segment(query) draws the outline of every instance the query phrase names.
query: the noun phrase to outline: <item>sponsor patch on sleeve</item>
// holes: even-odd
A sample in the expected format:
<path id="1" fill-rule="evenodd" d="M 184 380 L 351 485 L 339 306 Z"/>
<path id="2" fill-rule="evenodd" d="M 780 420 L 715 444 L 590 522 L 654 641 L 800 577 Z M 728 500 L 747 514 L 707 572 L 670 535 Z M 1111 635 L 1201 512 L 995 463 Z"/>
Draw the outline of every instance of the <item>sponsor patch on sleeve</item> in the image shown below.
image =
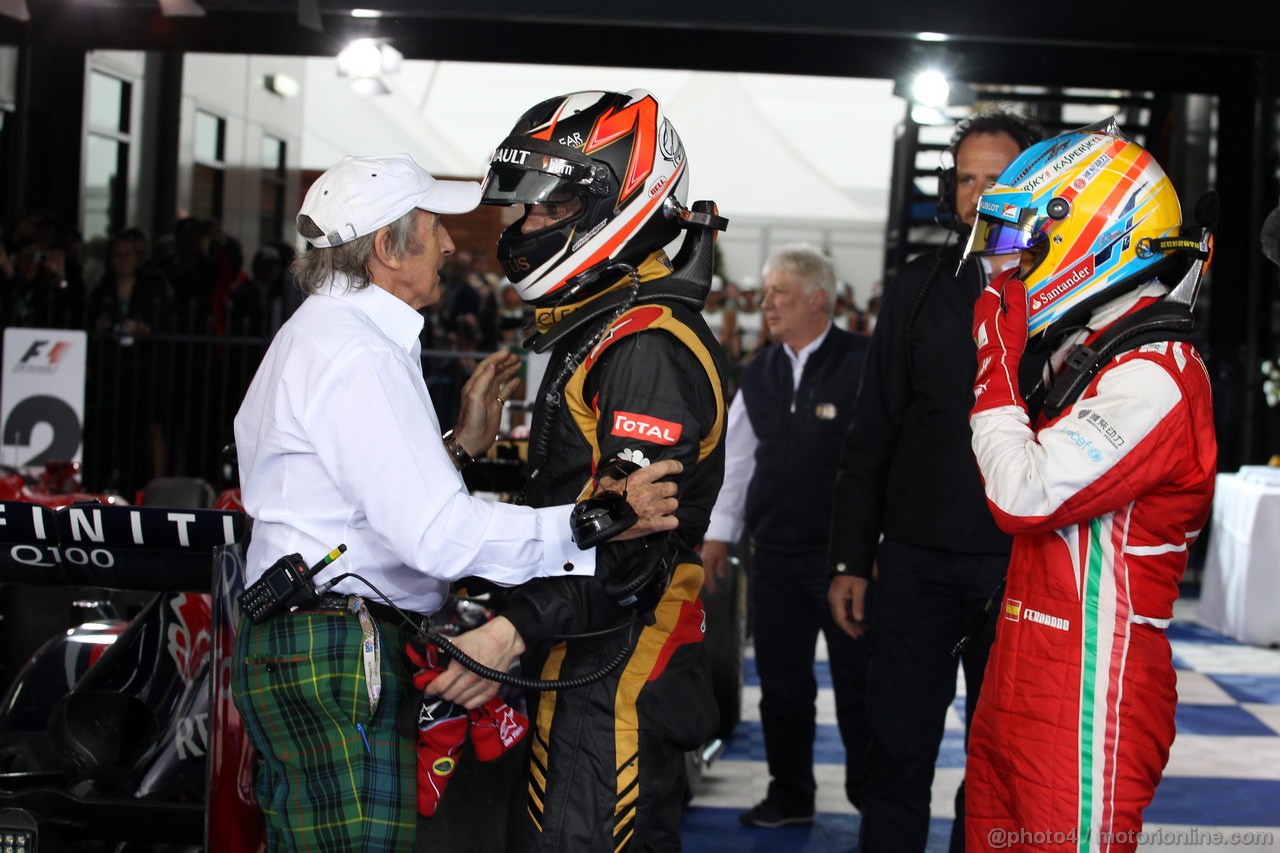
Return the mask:
<path id="1" fill-rule="evenodd" d="M 632 438 L 662 445 L 673 446 L 679 441 L 682 431 L 681 424 L 647 415 L 618 410 L 613 413 L 611 435 L 627 438 Z"/>

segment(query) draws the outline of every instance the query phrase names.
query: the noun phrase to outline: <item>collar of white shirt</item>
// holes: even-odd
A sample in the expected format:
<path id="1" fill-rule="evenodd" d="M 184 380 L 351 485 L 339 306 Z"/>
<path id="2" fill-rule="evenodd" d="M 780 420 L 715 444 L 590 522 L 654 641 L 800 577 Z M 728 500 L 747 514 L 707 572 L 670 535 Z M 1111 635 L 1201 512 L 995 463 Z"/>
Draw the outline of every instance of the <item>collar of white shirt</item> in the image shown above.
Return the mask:
<path id="1" fill-rule="evenodd" d="M 819 336 L 796 352 L 787 344 L 783 342 L 783 348 L 792 364 L 794 372 L 798 374 L 802 369 L 809 356 L 821 346 L 830 332 L 832 325 L 829 320 L 823 331 Z"/>
<path id="2" fill-rule="evenodd" d="M 359 289 L 352 289 L 350 277 L 337 273 L 320 292 L 326 295 L 348 303 L 362 312 L 392 341 L 408 352 L 417 341 L 425 324 L 422 314 L 405 302 L 372 282 Z"/>

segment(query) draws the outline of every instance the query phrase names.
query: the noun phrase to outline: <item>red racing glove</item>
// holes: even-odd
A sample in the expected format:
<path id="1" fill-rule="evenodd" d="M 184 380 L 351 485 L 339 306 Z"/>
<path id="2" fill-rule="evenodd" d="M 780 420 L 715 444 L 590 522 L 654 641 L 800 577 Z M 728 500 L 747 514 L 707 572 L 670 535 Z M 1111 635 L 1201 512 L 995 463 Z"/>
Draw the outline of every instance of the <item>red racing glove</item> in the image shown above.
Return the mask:
<path id="1" fill-rule="evenodd" d="M 458 754 L 466 741 L 470 722 L 467 710 L 453 703 L 422 692 L 415 723 L 417 760 L 417 808 L 420 815 L 430 818 L 437 809 L 447 784 L 456 766 Z M 443 670 L 435 647 L 429 644 L 421 653 L 411 645 L 406 645 L 406 653 L 417 669 L 413 677 L 414 686 L 421 692 Z"/>
<path id="2" fill-rule="evenodd" d="M 509 705 L 499 697 L 495 696 L 481 706 L 469 712 L 471 724 L 470 737 L 477 756 L 481 761 L 489 761 L 499 757 L 523 738 L 528 730 L 528 719 Z"/>
<path id="3" fill-rule="evenodd" d="M 977 349 L 978 364 L 974 387 L 975 401 L 971 415 L 1003 406 L 1016 406 L 1027 410 L 1018 390 L 1018 368 L 1027 343 L 1028 325 L 1027 295 L 1024 284 L 1016 278 L 1016 267 L 998 274 L 984 289 L 975 303 L 973 333 Z"/>

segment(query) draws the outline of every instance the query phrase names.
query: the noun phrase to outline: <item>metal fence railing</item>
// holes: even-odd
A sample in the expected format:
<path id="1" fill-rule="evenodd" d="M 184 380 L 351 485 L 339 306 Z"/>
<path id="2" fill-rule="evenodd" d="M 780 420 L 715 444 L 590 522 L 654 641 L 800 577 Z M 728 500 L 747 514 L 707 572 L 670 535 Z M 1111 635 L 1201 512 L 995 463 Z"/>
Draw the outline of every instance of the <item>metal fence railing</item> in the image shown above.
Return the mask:
<path id="1" fill-rule="evenodd" d="M 233 418 L 271 340 L 267 337 L 159 334 L 133 336 L 91 332 L 88 350 L 84 422 L 83 481 L 87 490 L 119 492 L 131 501 L 150 479 L 163 476 L 201 477 L 217 487 L 223 486 L 222 449 L 233 442 Z M 424 374 L 442 424 L 454 424 L 460 389 L 480 353 L 427 350 L 423 354 Z"/>

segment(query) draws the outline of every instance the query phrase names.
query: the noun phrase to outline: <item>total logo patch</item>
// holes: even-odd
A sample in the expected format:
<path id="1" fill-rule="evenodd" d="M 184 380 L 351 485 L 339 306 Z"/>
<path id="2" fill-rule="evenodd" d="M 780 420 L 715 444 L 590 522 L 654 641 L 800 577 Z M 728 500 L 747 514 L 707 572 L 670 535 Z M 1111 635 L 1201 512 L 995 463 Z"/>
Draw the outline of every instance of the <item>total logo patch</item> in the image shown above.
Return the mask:
<path id="1" fill-rule="evenodd" d="M 620 410 L 614 412 L 611 434 L 619 437 L 640 439 L 651 443 L 672 446 L 678 442 L 682 433 L 682 425 L 677 423 L 642 414 L 638 414 Z"/>

